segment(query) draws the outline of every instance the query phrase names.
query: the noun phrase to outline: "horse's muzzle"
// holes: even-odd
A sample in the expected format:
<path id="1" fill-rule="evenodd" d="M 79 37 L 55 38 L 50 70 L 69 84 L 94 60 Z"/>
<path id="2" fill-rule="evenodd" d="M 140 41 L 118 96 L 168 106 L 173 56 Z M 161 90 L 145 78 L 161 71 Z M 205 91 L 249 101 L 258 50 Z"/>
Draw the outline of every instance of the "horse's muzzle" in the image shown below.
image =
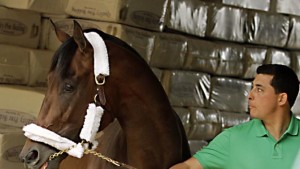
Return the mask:
<path id="1" fill-rule="evenodd" d="M 28 143 L 27 141 L 21 152 L 19 156 L 20 159 L 24 164 L 27 169 L 40 169 L 40 168 L 45 166 L 46 162 L 47 164 L 47 169 L 57 169 L 59 165 L 59 163 L 62 159 L 61 158 L 57 158 L 52 161 L 48 163 L 49 156 L 56 152 L 55 151 L 55 150 L 48 147 L 48 146 L 41 144 L 36 143 L 29 141 Z"/>

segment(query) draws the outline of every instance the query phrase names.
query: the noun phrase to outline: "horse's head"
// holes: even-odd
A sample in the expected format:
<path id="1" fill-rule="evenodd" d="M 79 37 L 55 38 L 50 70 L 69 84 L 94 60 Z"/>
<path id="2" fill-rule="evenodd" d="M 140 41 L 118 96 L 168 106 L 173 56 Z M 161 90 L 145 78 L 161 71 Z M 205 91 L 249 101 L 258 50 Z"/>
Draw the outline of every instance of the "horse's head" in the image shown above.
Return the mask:
<path id="1" fill-rule="evenodd" d="M 54 26 L 58 39 L 63 43 L 54 55 L 48 77 L 48 88 L 40 111 L 37 118 L 36 125 L 43 127 L 75 142 L 80 142 L 79 134 L 83 125 L 84 119 L 88 105 L 96 100 L 105 105 L 105 99 L 98 99 L 102 97 L 95 97 L 99 92 L 99 85 L 96 84 L 94 73 L 94 59 L 93 57 L 94 51 L 92 46 L 84 35 L 82 29 L 78 23 L 74 20 L 74 31 L 72 37 Z M 48 165 L 47 169 L 51 169 L 58 168 L 60 161 L 66 156 L 60 156 L 49 162 L 48 161 L 49 156 L 58 151 L 57 150 L 45 144 L 27 140 L 19 157 L 24 161 L 28 168 L 37 169 Z M 103 80 L 99 75 L 99 81 Z M 101 122 L 103 124 L 103 117 Z"/>

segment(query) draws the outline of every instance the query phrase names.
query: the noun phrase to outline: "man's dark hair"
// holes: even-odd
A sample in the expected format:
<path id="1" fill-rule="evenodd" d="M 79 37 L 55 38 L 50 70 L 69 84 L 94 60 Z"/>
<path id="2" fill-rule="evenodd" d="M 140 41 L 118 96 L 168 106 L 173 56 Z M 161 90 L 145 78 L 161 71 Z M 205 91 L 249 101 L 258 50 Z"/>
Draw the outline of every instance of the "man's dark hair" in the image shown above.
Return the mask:
<path id="1" fill-rule="evenodd" d="M 271 82 L 271 86 L 273 86 L 276 94 L 281 93 L 286 93 L 288 97 L 288 101 L 291 108 L 293 106 L 298 94 L 299 90 L 299 81 L 297 76 L 295 72 L 289 67 L 284 65 L 274 64 L 265 64 L 258 67 L 256 73 L 258 74 L 262 74 L 273 75 L 273 78 Z"/>

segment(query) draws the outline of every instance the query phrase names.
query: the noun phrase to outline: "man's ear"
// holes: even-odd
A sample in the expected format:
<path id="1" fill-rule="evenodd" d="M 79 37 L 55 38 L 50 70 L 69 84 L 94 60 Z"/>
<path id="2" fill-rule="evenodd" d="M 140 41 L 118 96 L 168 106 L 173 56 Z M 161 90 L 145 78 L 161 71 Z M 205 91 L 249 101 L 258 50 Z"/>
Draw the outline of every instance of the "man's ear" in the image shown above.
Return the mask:
<path id="1" fill-rule="evenodd" d="M 280 105 L 288 104 L 288 97 L 287 93 L 280 93 L 278 99 L 279 106 Z"/>

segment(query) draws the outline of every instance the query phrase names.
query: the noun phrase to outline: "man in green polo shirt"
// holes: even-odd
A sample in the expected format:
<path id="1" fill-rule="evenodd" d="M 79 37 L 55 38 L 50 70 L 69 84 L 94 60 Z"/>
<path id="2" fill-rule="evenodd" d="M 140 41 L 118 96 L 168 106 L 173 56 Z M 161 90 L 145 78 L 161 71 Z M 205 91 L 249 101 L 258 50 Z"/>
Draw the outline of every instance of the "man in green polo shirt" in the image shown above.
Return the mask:
<path id="1" fill-rule="evenodd" d="M 291 109 L 297 97 L 299 89 L 299 82 L 297 76 L 293 70 L 286 66 L 274 64 L 266 64 L 258 67 L 256 76 L 253 82 L 253 86 L 248 97 L 250 114 L 253 119 L 250 121 L 228 129 L 223 132 L 210 142 L 208 146 L 199 151 L 191 158 L 174 166 L 170 169 L 291 169 L 295 163 L 297 154 L 300 148 L 300 121 L 292 114 Z"/>

